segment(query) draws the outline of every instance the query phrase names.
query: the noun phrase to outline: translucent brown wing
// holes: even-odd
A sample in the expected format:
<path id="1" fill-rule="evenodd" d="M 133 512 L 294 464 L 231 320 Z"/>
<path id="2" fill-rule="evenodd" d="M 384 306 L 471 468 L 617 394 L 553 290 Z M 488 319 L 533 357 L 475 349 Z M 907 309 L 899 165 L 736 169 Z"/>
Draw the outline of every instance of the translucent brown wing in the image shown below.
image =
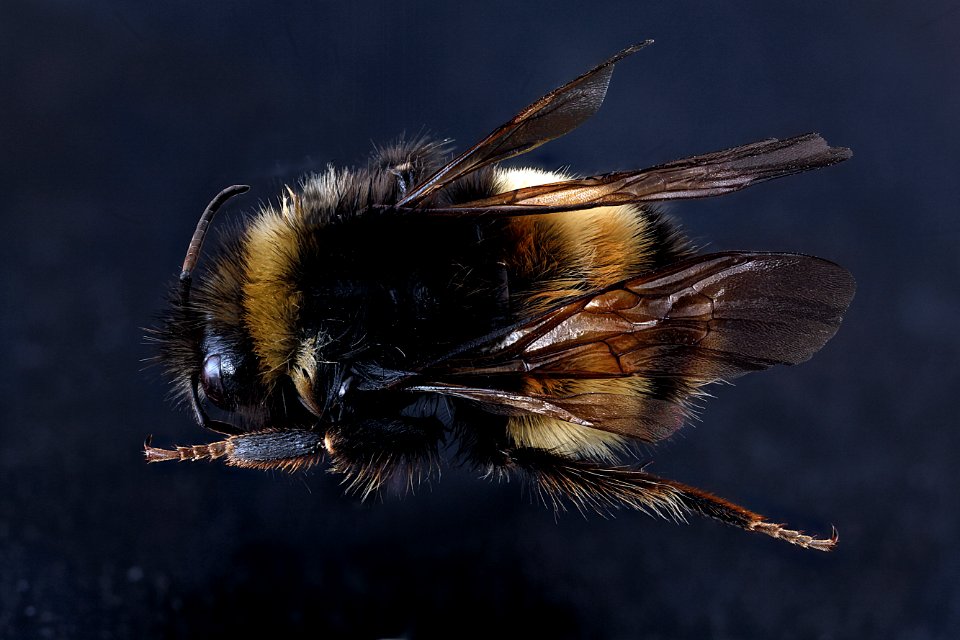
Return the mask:
<path id="1" fill-rule="evenodd" d="M 608 393 L 580 393 L 561 397 L 513 392 L 495 388 L 473 387 L 447 383 L 413 384 L 405 389 L 412 392 L 436 393 L 475 401 L 485 405 L 490 412 L 508 415 L 534 414 L 552 417 L 576 424 L 626 436 L 638 440 L 651 443 L 664 439 L 681 427 L 689 412 L 681 402 L 666 400 L 649 396 L 636 396 Z"/>
<path id="2" fill-rule="evenodd" d="M 829 146 L 819 134 L 811 133 L 783 140 L 772 139 L 680 160 L 638 171 L 620 172 L 523 188 L 444 208 L 428 208 L 419 210 L 432 215 L 500 214 L 513 216 L 550 213 L 613 205 L 634 204 L 655 201 L 710 197 L 736 191 L 757 183 L 834 164 L 852 156 L 849 149 Z"/>
<path id="3" fill-rule="evenodd" d="M 571 131 L 597 112 L 604 99 L 615 63 L 653 42 L 649 40 L 625 49 L 591 70 L 539 99 L 521 111 L 509 121 L 425 180 L 397 203 L 398 207 L 415 207 L 431 194 L 459 178 L 483 166 L 522 154 Z"/>
<path id="4" fill-rule="evenodd" d="M 856 287 L 849 272 L 827 260 L 796 254 L 751 253 L 720 253 L 696 257 L 643 277 L 631 279 L 570 302 L 506 333 L 477 343 L 427 367 L 402 385 L 409 390 L 438 393 L 478 401 L 495 410 L 545 415 L 654 442 L 672 432 L 683 422 L 685 407 L 675 402 L 602 393 L 554 397 L 507 391 L 518 375 L 545 378 L 609 378 L 631 376 L 678 379 L 693 387 L 781 364 L 795 364 L 807 360 L 835 334 Z"/>

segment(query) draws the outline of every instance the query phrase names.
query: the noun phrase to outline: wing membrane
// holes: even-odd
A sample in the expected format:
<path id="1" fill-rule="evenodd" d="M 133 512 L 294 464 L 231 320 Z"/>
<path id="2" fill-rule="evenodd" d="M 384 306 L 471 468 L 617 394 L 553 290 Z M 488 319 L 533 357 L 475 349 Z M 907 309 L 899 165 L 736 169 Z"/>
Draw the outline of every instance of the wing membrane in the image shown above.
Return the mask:
<path id="1" fill-rule="evenodd" d="M 679 428 L 687 412 L 682 402 L 643 396 L 591 393 L 558 397 L 509 391 L 509 381 L 521 376 L 544 378 L 608 378 L 634 376 L 676 379 L 691 387 L 731 378 L 778 364 L 795 364 L 807 360 L 835 334 L 856 287 L 849 273 L 834 263 L 805 255 L 765 253 L 717 253 L 693 258 L 645 277 L 628 280 L 559 307 L 509 333 L 474 345 L 419 372 L 418 381 L 404 385 L 407 390 L 442 394 L 478 401 L 502 413 L 528 413 L 548 416 L 649 441 L 659 440 Z"/>
<path id="2" fill-rule="evenodd" d="M 470 359 L 470 366 L 449 369 L 448 374 L 491 375 L 522 372 L 565 377 L 595 377 L 631 375 L 674 376 L 705 382 L 720 378 L 726 379 L 777 364 L 795 364 L 807 360 L 834 335 L 856 287 L 850 274 L 830 261 L 796 254 L 754 253 L 720 253 L 696 257 L 649 276 L 626 281 L 606 290 L 560 307 L 493 344 L 483 345 L 462 356 Z"/>
<path id="3" fill-rule="evenodd" d="M 432 175 L 397 203 L 397 207 L 415 207 L 432 193 L 459 178 L 483 166 L 522 154 L 571 131 L 597 112 L 604 99 L 615 63 L 648 45 L 653 41 L 646 41 L 627 48 L 577 78 L 537 100 L 479 142 Z"/>
<path id="4" fill-rule="evenodd" d="M 432 215 L 498 214 L 505 215 L 527 215 L 586 209 L 595 207 L 681 199 L 702 198 L 730 193 L 764 181 L 831 165 L 851 157 L 850 149 L 831 146 L 818 134 L 810 133 L 783 140 L 772 139 L 680 160 L 638 171 L 620 172 L 523 188 L 444 208 L 431 208 L 422 210 Z"/>
<path id="5" fill-rule="evenodd" d="M 626 436 L 645 442 L 656 442 L 674 433 L 689 415 L 687 408 L 680 403 L 647 396 L 637 396 L 608 393 L 584 393 L 558 397 L 535 394 L 516 393 L 497 389 L 464 386 L 446 383 L 417 385 L 408 388 L 408 391 L 434 393 L 476 401 L 486 405 L 491 412 L 506 415 L 534 414 L 548 416 L 576 424 Z"/>

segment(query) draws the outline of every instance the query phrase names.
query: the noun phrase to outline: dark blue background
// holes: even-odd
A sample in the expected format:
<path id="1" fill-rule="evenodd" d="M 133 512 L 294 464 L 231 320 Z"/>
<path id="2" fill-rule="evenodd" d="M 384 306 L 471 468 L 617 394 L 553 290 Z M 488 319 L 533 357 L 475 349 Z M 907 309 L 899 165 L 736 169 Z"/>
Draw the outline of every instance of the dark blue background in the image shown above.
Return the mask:
<path id="1" fill-rule="evenodd" d="M 699 638 L 946 638 L 960 632 L 960 528 L 957 417 L 960 300 L 958 115 L 960 111 L 960 9 L 954 2 L 888 2 L 520 3 L 249 3 L 4 2 L 0 15 L 0 270 L 3 290 L 0 314 L 0 637 L 211 637 L 270 628 L 273 637 L 438 637 L 493 636 Z M 835 554 L 818 554 L 701 520 L 682 527 L 627 512 L 612 520 L 553 514 L 524 498 L 518 486 L 489 484 L 457 469 L 415 495 L 359 505 L 321 470 L 294 477 L 199 465 L 144 465 L 139 447 L 148 432 L 164 445 L 205 440 L 188 415 L 170 408 L 157 370 L 141 371 L 150 351 L 141 339 L 178 268 L 200 209 L 221 186 L 242 181 L 255 187 L 242 206 L 275 198 L 282 184 L 326 163 L 361 163 L 374 143 L 423 128 L 469 145 L 525 104 L 633 41 L 650 37 L 658 43 L 618 66 L 604 109 L 580 130 L 527 156 L 527 162 L 591 173 L 642 166 L 761 139 L 815 130 L 856 153 L 849 163 L 713 200 L 675 204 L 670 209 L 705 248 L 800 251 L 836 260 L 856 274 L 859 291 L 839 335 L 809 363 L 716 388 L 701 422 L 655 451 L 654 471 L 719 493 L 793 525 L 824 533 L 835 523 L 842 539 Z"/>

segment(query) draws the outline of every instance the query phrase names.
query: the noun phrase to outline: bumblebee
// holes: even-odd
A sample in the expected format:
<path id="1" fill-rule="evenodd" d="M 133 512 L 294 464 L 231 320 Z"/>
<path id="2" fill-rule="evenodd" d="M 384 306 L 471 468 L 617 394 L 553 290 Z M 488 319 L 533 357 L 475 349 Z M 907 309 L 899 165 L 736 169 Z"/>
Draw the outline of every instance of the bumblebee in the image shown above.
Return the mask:
<path id="1" fill-rule="evenodd" d="M 204 236 L 217 209 L 247 186 L 228 187 L 211 202 L 199 221 L 168 310 L 155 334 L 161 360 L 198 424 L 223 436 L 214 443 L 163 449 L 144 443 L 147 461 L 221 459 L 237 467 L 296 471 L 324 461 L 364 498 L 391 482 L 412 484 L 438 470 L 443 445 L 455 440 L 460 461 L 491 478 L 521 476 L 547 504 L 603 512 L 626 507 L 681 521 L 695 513 L 811 549 L 831 550 L 838 538 L 804 535 L 712 494 L 623 463 L 640 446 L 667 439 L 692 417 L 707 385 L 768 367 L 806 361 L 835 334 L 856 287 L 850 273 L 830 261 L 799 254 L 749 252 L 697 253 L 655 202 L 722 195 L 770 179 L 831 165 L 851 157 L 849 149 L 830 147 L 818 134 L 768 140 L 638 170 L 585 177 L 498 164 L 572 131 L 600 108 L 616 63 L 648 44 L 633 45 L 530 105 L 469 149 L 451 159 L 445 143 L 420 138 L 377 149 L 364 168 L 328 169 L 307 177 L 233 231 L 206 270 L 193 282 Z"/>

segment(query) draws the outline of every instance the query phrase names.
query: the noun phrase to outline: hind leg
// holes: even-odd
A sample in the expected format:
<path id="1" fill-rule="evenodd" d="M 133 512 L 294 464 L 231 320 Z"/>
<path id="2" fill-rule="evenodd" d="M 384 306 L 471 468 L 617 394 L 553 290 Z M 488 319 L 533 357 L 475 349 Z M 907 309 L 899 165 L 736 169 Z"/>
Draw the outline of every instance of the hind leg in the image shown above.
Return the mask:
<path id="1" fill-rule="evenodd" d="M 569 458 L 541 449 L 526 447 L 511 447 L 494 450 L 489 448 L 471 454 L 473 463 L 486 469 L 488 476 L 501 477 L 519 476 L 530 483 L 543 501 L 560 510 L 569 502 L 582 512 L 592 511 L 603 514 L 626 507 L 676 521 L 685 521 L 688 514 L 705 516 L 748 531 L 761 533 L 806 548 L 829 552 L 835 547 L 838 537 L 835 530 L 830 538 L 817 538 L 768 521 L 761 515 L 697 488 L 628 467 L 611 467 L 589 461 Z"/>

